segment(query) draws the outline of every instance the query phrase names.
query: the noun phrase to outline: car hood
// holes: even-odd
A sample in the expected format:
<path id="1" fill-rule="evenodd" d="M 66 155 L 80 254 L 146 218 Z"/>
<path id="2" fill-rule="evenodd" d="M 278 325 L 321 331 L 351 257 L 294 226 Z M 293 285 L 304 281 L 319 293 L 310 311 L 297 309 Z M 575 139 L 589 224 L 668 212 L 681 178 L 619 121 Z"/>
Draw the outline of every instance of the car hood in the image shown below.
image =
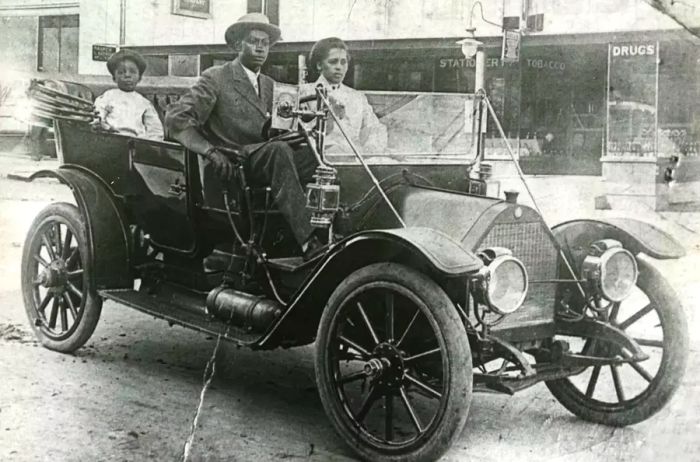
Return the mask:
<path id="1" fill-rule="evenodd" d="M 541 217 L 532 209 L 524 205 L 509 203 L 503 200 L 420 186 L 404 186 L 387 191 L 389 198 L 408 227 L 424 227 L 436 229 L 447 235 L 466 249 L 476 251 L 494 224 L 507 222 L 528 223 L 542 223 Z M 399 223 L 387 205 L 378 197 L 372 206 L 367 208 L 360 219 L 356 220 L 356 230 L 382 229 L 400 227 Z"/>

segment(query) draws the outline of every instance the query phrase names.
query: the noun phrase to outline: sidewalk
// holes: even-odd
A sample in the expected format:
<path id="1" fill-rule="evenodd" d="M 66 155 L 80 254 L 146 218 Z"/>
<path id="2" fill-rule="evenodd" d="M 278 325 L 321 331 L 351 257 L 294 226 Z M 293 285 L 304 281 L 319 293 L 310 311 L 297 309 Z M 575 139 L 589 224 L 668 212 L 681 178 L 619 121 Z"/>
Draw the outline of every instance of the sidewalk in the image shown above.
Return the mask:
<path id="1" fill-rule="evenodd" d="M 0 178 L 10 179 L 20 181 L 29 181 L 29 177 L 38 170 L 50 170 L 58 168 L 60 162 L 55 158 L 44 158 L 39 161 L 32 160 L 29 156 L 25 155 L 8 152 L 0 152 Z"/>
<path id="2" fill-rule="evenodd" d="M 676 212 L 656 211 L 642 203 L 626 200 L 616 199 L 611 202 L 612 210 L 595 210 L 595 197 L 605 193 L 605 184 L 602 177 L 590 176 L 548 175 L 526 175 L 526 179 L 546 222 L 551 226 L 564 221 L 581 218 L 629 217 L 648 222 L 676 237 L 689 251 L 700 252 L 700 212 Z M 0 177 L 20 181 L 27 181 L 35 171 L 56 168 L 60 165 L 57 159 L 46 158 L 36 162 L 27 156 L 0 152 Z M 520 192 L 518 200 L 522 204 L 534 206 L 519 178 L 509 177 L 500 180 L 501 196 L 504 190 L 512 189 Z"/>

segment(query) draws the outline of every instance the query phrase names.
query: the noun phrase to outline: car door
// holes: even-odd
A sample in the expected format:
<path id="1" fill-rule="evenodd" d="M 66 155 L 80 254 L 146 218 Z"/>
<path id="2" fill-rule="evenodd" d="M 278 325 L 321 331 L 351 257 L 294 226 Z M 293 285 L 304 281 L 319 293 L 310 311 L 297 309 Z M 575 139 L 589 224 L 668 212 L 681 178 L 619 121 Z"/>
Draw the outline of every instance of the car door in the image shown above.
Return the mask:
<path id="1" fill-rule="evenodd" d="M 185 150 L 179 144 L 137 139 L 133 139 L 130 155 L 130 171 L 135 189 L 127 200 L 136 220 L 144 229 L 155 247 L 187 253 L 195 251 L 195 231 L 188 212 L 188 188 L 186 173 Z"/>

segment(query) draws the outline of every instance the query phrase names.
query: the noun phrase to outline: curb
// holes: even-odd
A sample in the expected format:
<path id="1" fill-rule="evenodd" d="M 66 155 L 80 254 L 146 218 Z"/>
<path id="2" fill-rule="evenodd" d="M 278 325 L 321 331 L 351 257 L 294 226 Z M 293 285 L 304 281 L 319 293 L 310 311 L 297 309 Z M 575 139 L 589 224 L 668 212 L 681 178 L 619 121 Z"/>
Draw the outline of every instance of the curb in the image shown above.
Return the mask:
<path id="1" fill-rule="evenodd" d="M 29 182 L 32 175 L 41 170 L 52 170 L 57 168 L 61 165 L 57 159 L 47 158 L 40 160 L 35 160 L 25 156 L 14 155 L 6 152 L 0 152 L 0 178 L 17 181 Z"/>
<path id="2" fill-rule="evenodd" d="M 31 174 L 27 175 L 11 173 L 7 173 L 9 174 L 0 174 L 0 177 L 3 176 L 7 179 L 25 182 L 31 182 Z"/>

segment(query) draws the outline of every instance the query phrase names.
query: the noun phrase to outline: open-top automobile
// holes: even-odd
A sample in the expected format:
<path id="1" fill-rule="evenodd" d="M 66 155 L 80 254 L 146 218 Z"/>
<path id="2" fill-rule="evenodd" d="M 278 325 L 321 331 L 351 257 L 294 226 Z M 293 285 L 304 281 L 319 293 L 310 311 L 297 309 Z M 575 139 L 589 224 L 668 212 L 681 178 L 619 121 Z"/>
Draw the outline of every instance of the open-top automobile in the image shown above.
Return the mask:
<path id="1" fill-rule="evenodd" d="M 288 102 L 275 107 L 274 118 L 296 120 L 293 130 L 276 135 L 290 143 L 308 143 L 319 160 L 315 181 L 307 186 L 307 206 L 313 210 L 313 223 L 328 239 L 326 251 L 306 262 L 266 185 L 248 183 L 244 163 L 232 151 L 236 179 L 224 189 L 210 187 L 199 157 L 177 144 L 98 132 L 91 128 L 92 103 L 34 82 L 35 117 L 53 123 L 61 167 L 36 173 L 33 178 L 52 177 L 72 188 L 76 204 L 52 203 L 37 216 L 27 236 L 22 260 L 22 288 L 28 319 L 38 339 L 49 349 L 71 353 L 91 338 L 105 299 L 255 350 L 316 344 L 315 369 L 320 399 L 335 430 L 359 457 L 368 460 L 436 460 L 460 436 L 475 391 L 512 394 L 542 381 L 569 411 L 586 420 L 613 426 L 633 425 L 650 417 L 667 404 L 682 380 L 689 346 L 683 308 L 672 288 L 651 262 L 655 259 L 681 258 L 685 251 L 671 236 L 648 224 L 634 219 L 573 220 L 549 228 L 536 208 L 519 203 L 516 194 L 488 198 L 488 172 L 479 155 L 481 120 L 491 108 L 485 95 L 408 94 L 384 95 L 381 120 L 389 129 L 389 145 L 383 152 L 326 154 L 322 143 L 329 120 L 342 127 L 321 89 L 308 109 Z"/>

